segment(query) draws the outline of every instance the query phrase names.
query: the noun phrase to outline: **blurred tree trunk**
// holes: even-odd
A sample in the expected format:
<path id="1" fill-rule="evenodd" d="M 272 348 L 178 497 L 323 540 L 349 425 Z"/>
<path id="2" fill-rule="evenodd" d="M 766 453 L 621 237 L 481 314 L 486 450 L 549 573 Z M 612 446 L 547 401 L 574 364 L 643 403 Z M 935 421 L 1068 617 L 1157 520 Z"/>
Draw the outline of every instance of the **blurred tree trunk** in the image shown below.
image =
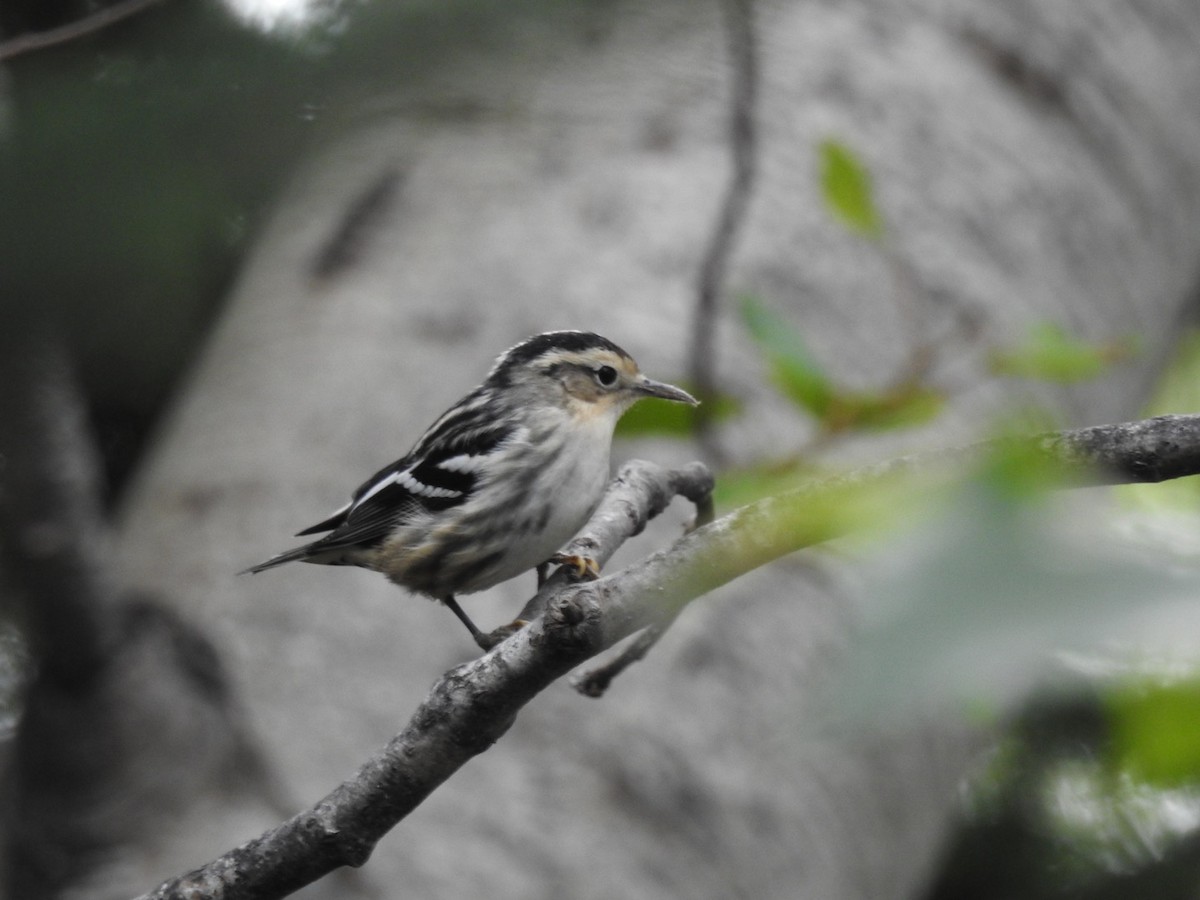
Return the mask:
<path id="1" fill-rule="evenodd" d="M 431 76 L 372 99 L 378 115 L 302 171 L 242 275 L 231 305 L 126 506 L 120 538 L 124 575 L 203 627 L 221 652 L 267 756 L 296 803 L 320 796 L 401 725 L 436 674 L 474 651 L 446 610 L 407 596 L 371 573 L 301 565 L 242 580 L 232 573 L 288 544 L 288 535 L 341 504 L 359 480 L 405 451 L 429 421 L 483 375 L 493 355 L 530 333 L 564 326 L 598 330 L 627 348 L 649 372 L 669 380 L 684 370 L 695 281 L 729 171 L 730 72 L 721 14 L 712 3 L 594 4 L 516 20 L 477 53 L 453 55 Z M 982 331 L 936 355 L 931 378 L 951 393 L 950 411 L 924 431 L 843 448 L 849 457 L 957 441 L 1019 395 L 984 372 L 986 348 L 1048 318 L 1091 340 L 1139 333 L 1148 353 L 1089 385 L 1033 392 L 1076 425 L 1133 416 L 1195 284 L 1200 212 L 1200 71 L 1195 64 L 1200 8 L 1189 0 L 1108 0 L 1062 5 L 915 0 L 901 5 L 777 2 L 754 9 L 760 66 L 758 176 L 725 295 L 750 290 L 793 322 L 835 377 L 863 389 L 889 382 L 909 361 L 914 343 L 972 319 Z M 855 622 L 835 569 L 795 560 L 755 574 L 692 607 L 651 655 L 596 705 L 563 688 L 540 698 L 499 745 L 459 774 L 383 843 L 348 896 L 503 897 L 878 897 L 915 895 L 931 873 L 978 737 L 954 721 L 919 721 L 902 730 L 824 735 L 808 719 Z M 716 435 L 731 457 L 744 461 L 800 443 L 807 426 L 765 386 L 763 367 L 728 311 L 717 320 L 716 383 L 745 399 L 745 412 Z M 816 190 L 816 146 L 830 136 L 856 149 L 870 168 L 887 225 L 886 254 L 831 221 Z M 138 891 L 249 836 L 244 817 L 219 828 L 221 803 L 195 797 L 210 826 L 151 856 L 135 845 L 85 880 L 115 896 Z M 532 588 L 533 577 L 466 600 L 481 627 L 506 622 Z M 624 446 L 628 454 L 680 462 L 695 451 L 667 442 Z M 642 546 L 671 538 L 669 523 Z"/>

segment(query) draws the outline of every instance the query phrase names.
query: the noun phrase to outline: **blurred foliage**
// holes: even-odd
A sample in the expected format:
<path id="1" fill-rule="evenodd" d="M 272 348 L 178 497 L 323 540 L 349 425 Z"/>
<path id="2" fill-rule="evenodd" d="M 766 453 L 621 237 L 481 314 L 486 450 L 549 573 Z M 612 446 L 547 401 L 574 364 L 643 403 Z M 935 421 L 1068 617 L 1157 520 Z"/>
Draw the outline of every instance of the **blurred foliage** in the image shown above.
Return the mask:
<path id="1" fill-rule="evenodd" d="M 776 387 L 801 409 L 822 422 L 833 406 L 836 390 L 832 381 L 815 361 L 800 338 L 781 317 L 772 313 L 762 301 L 755 297 L 748 295 L 743 297 L 740 310 L 743 323 L 761 350 L 767 362 L 769 374 Z"/>
<path id="2" fill-rule="evenodd" d="M 874 201 L 869 171 L 849 146 L 834 139 L 825 139 L 818 147 L 820 171 L 819 182 L 823 200 L 828 211 L 849 230 L 872 241 L 880 239 L 884 232 L 883 220 Z"/>
<path id="3" fill-rule="evenodd" d="M 1200 412 L 1200 330 L 1191 327 L 1182 334 L 1164 374 L 1160 379 L 1146 411 L 1147 415 Z"/>
<path id="4" fill-rule="evenodd" d="M 802 458 L 790 457 L 775 461 L 766 461 L 742 468 L 725 468 L 716 480 L 713 496 L 714 504 L 718 510 L 729 510 L 748 504 L 765 497 L 774 496 L 800 488 L 810 483 L 821 474 Z"/>
<path id="5" fill-rule="evenodd" d="M 880 391 L 855 391 L 839 387 L 814 359 L 798 333 L 757 298 L 745 295 L 741 305 L 742 319 L 751 335 L 761 348 L 775 386 L 799 408 L 816 420 L 821 429 L 829 434 L 853 430 L 885 430 L 922 424 L 934 418 L 942 410 L 944 398 L 933 389 L 908 381 Z"/>
<path id="6" fill-rule="evenodd" d="M 1096 650 L 1157 610 L 1179 609 L 1200 592 L 1200 573 L 1164 553 L 1150 558 L 1114 553 L 1091 521 L 1072 521 L 1056 498 L 1063 473 L 1023 437 L 1054 427 L 1043 415 L 1027 415 L 1005 428 L 991 455 L 962 483 L 946 482 L 918 498 L 895 481 L 828 494 L 812 487 L 817 474 L 800 454 L 720 474 L 716 500 L 726 508 L 791 489 L 805 498 L 807 514 L 832 517 L 826 533 L 903 523 L 903 534 L 886 535 L 868 553 L 866 595 L 877 603 L 868 627 L 851 649 L 831 706 L 835 721 L 901 722 L 935 709 L 954 710 L 977 726 L 1000 727 L 1026 698 L 1039 696 L 1014 729 L 1003 729 L 991 764 L 969 791 L 973 812 L 930 898 L 1117 897 L 1132 885 L 1155 884 L 1153 896 L 1187 896 L 1200 858 L 1190 856 L 1200 819 L 1200 679 L 1170 683 L 1070 675 L 1077 691 L 1063 691 L 1060 655 L 1064 648 Z M 772 384 L 817 426 L 818 442 L 831 436 L 923 424 L 941 412 L 945 397 L 922 381 L 923 365 L 879 391 L 842 389 L 788 323 L 757 297 L 745 297 L 741 305 L 742 321 L 762 352 Z M 1067 385 L 1100 377 L 1139 349 L 1131 338 L 1092 343 L 1071 335 L 1054 323 L 1034 324 L 1022 342 L 992 351 L 987 361 L 993 374 Z M 876 242 L 886 259 L 886 233 L 866 168 L 847 146 L 831 139 L 820 146 L 822 199 L 829 213 L 852 233 Z M 1186 343 L 1157 412 L 1190 410 L 1200 378 L 1199 339 Z M 1141 488 L 1161 497 L 1173 488 Z"/>
<path id="7" fill-rule="evenodd" d="M 1200 566 L 1161 547 L 1130 551 L 1104 523 L 1111 506 L 1075 505 L 1058 490 L 1060 472 L 1020 441 L 1002 439 L 974 474 L 891 517 L 905 527 L 874 546 L 859 570 L 862 597 L 871 598 L 864 632 L 849 650 L 841 683 L 831 698 L 831 714 L 837 722 L 901 723 L 936 711 L 958 711 L 976 725 L 989 724 L 999 732 L 989 766 L 976 777 L 968 794 L 969 815 L 928 898 L 1189 897 L 1200 868 L 1200 679 L 1195 668 L 1170 667 L 1170 677 L 1144 674 L 1158 647 L 1179 653 L 1179 636 L 1197 633 Z"/>
<path id="8" fill-rule="evenodd" d="M 1031 436 L 1055 431 L 1063 425 L 1043 409 L 1031 408 L 1012 415 L 993 429 L 989 451 L 971 475 L 989 494 L 995 494 L 1002 503 L 1018 509 L 1025 505 L 1037 508 L 1055 497 L 1055 491 L 1063 486 L 1064 476 L 1069 481 L 1079 473 L 1064 473 L 1058 463 L 1029 440 Z"/>
<path id="9" fill-rule="evenodd" d="M 940 392 L 910 378 L 878 390 L 852 390 L 839 385 L 818 363 L 797 332 L 758 298 L 747 294 L 741 300 L 740 311 L 743 324 L 762 352 L 771 381 L 784 397 L 817 425 L 817 441 L 843 434 L 890 430 L 918 426 L 934 419 L 943 409 L 945 398 Z M 716 485 L 716 500 L 721 509 L 792 489 L 813 476 L 801 452 L 777 459 L 764 461 L 756 465 L 723 471 Z"/>
<path id="10" fill-rule="evenodd" d="M 989 362 L 994 374 L 1058 383 L 1073 383 L 1093 379 L 1104 374 L 1113 364 L 1129 359 L 1136 351 L 1136 341 L 1128 338 L 1099 343 L 1090 343 L 1070 335 L 1058 324 L 1047 322 L 1039 322 L 1032 325 L 1024 341 L 1014 347 L 992 351 Z"/>
<path id="11" fill-rule="evenodd" d="M 1109 687 L 1104 696 L 1105 708 L 1112 727 L 1111 761 L 1114 767 L 1149 785 L 1167 788 L 1189 785 L 1200 788 L 1200 672 L 1184 679 L 1126 678 Z"/>
<path id="12" fill-rule="evenodd" d="M 616 433 L 618 437 L 631 439 L 643 437 L 660 436 L 679 438 L 690 438 L 694 429 L 694 412 L 691 408 L 681 404 L 654 398 L 647 398 L 639 402 L 627 411 L 618 423 Z M 741 404 L 737 398 L 727 395 L 720 395 L 706 402 L 712 407 L 710 411 L 714 420 L 725 420 L 741 412 Z M 671 383 L 676 384 L 694 394 L 693 388 L 684 380 L 672 380 Z"/>
<path id="13" fill-rule="evenodd" d="M 1085 681 L 1071 690 L 1042 697 L 1025 707 L 990 753 L 968 795 L 969 818 L 949 849 L 946 862 L 926 895 L 926 900 L 1009 900 L 1019 897 L 1023 900 L 1118 900 L 1122 898 L 1173 900 L 1193 897 L 1198 858 L 1195 828 L 1200 822 L 1200 796 L 1195 789 L 1157 791 L 1108 766 L 1105 755 L 1111 736 L 1102 700 Z"/>
<path id="14" fill-rule="evenodd" d="M 804 415 L 815 423 L 814 447 L 838 436 L 921 426 L 935 419 L 946 406 L 946 394 L 926 379 L 937 347 L 917 342 L 898 376 L 878 389 L 851 389 L 838 384 L 807 346 L 801 335 L 759 297 L 745 294 L 740 303 L 741 321 L 760 349 L 772 384 Z M 1074 337 L 1052 322 L 1032 325 L 1025 340 L 1013 347 L 994 350 L 988 360 L 993 373 L 1057 383 L 1071 383 L 1098 377 L 1136 351 L 1136 342 L 1128 338 L 1094 345 Z M 827 139 L 818 144 L 820 193 L 827 211 L 851 232 L 874 242 L 893 273 L 899 290 L 914 290 L 916 277 L 896 255 L 888 252 L 884 220 L 875 202 L 869 170 L 850 147 L 837 139 Z M 744 502 L 797 487 L 809 476 L 802 447 L 789 456 L 721 473 L 716 497 L 721 504 Z M 910 296 L 903 305 L 911 313 L 917 306 Z"/>
<path id="15" fill-rule="evenodd" d="M 988 763 L 965 793 L 970 812 L 928 894 L 929 900 L 1043 898 L 1189 897 L 1200 865 L 1200 675 L 1168 678 L 1129 677 L 1129 655 L 1197 631 L 1200 568 L 1165 551 L 1128 553 L 1092 504 L 1077 505 L 1060 490 L 1063 472 L 1036 445 L 1015 436 L 1038 430 L 1024 425 L 1006 429 L 987 456 L 966 475 L 898 468 L 882 479 L 815 480 L 812 470 L 765 473 L 761 493 L 775 493 L 789 477 L 801 500 L 776 522 L 774 500 L 757 505 L 756 540 L 776 528 L 816 541 L 853 534 L 857 593 L 866 598 L 865 627 L 850 646 L 824 716 L 806 716 L 803 730 L 903 727 L 913 720 L 957 714 L 997 735 Z M 738 482 L 717 481 L 726 501 L 738 505 Z"/>
<path id="16" fill-rule="evenodd" d="M 1054 466 L 1021 442 L 999 441 L 981 469 L 939 501 L 938 512 L 924 528 L 906 527 L 899 557 L 888 552 L 867 577 L 865 596 L 886 598 L 849 660 L 843 711 L 871 718 L 905 713 L 913 703 L 1002 710 L 1025 695 L 1053 666 L 1053 655 L 1065 649 L 1083 650 L 1125 634 L 1130 623 L 1149 625 L 1157 614 L 1176 614 L 1200 594 L 1200 567 L 1186 564 L 1165 550 L 1117 553 L 1120 544 L 1091 505 L 1079 510 L 1052 489 L 1060 482 Z M 1173 632 L 1150 632 L 1146 639 L 1170 639 Z"/>

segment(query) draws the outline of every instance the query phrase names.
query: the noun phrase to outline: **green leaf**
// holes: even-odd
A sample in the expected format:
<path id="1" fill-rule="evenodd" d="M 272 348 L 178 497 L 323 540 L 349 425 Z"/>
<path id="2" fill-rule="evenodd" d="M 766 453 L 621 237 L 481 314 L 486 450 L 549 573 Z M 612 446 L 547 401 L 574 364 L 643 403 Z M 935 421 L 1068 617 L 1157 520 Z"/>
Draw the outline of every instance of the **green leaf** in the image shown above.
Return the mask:
<path id="1" fill-rule="evenodd" d="M 1112 762 L 1134 776 L 1160 787 L 1173 787 L 1200 782 L 1200 730 L 1196 726 L 1200 719 L 1200 679 L 1195 678 L 1167 684 L 1129 683 L 1112 691 L 1105 697 L 1112 733 Z"/>
<path id="2" fill-rule="evenodd" d="M 1073 383 L 1092 379 L 1103 374 L 1113 364 L 1130 356 L 1133 351 L 1132 341 L 1128 339 L 1105 343 L 1090 343 L 1069 335 L 1061 326 L 1047 321 L 1032 325 L 1025 340 L 1011 349 L 995 351 L 990 360 L 992 371 L 1001 375 L 1059 383 Z"/>
<path id="3" fill-rule="evenodd" d="M 694 412 L 692 408 L 682 404 L 660 399 L 648 398 L 637 403 L 620 419 L 616 431 L 616 436 L 622 438 L 635 438 L 653 436 L 664 436 L 686 438 L 691 436 L 694 426 Z M 720 395 L 714 399 L 707 401 L 714 418 L 718 420 L 726 419 L 740 412 L 741 404 L 737 398 L 727 395 Z M 678 380 L 673 384 L 682 384 Z"/>
<path id="4" fill-rule="evenodd" d="M 820 144 L 820 185 L 825 204 L 830 213 L 853 233 L 875 241 L 883 236 L 883 222 L 874 201 L 869 172 L 849 147 L 833 139 L 827 139 Z"/>
<path id="5" fill-rule="evenodd" d="M 741 308 L 742 318 L 751 335 L 764 351 L 767 357 L 773 382 L 791 401 L 823 421 L 829 413 L 835 394 L 835 386 L 808 352 L 801 339 L 782 318 L 774 314 L 758 299 L 750 295 L 743 297 Z"/>
<path id="6" fill-rule="evenodd" d="M 831 431 L 843 431 L 852 428 L 882 431 L 919 425 L 934 419 L 945 405 L 945 396 L 935 390 L 914 385 L 907 385 L 885 393 L 838 394 L 834 397 L 825 425 Z"/>

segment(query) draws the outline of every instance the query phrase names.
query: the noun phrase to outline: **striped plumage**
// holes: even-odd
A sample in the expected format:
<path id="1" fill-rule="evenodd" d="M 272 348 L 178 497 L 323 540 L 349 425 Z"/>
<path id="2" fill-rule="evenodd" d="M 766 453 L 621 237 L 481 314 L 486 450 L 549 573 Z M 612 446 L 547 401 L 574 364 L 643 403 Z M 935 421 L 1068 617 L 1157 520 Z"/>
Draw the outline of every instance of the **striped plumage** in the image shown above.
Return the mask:
<path id="1" fill-rule="evenodd" d="M 355 491 L 350 502 L 326 519 L 298 534 L 330 533 L 319 539 L 245 570 L 256 573 L 290 561 L 359 566 L 380 571 L 397 584 L 446 602 L 478 638 L 479 632 L 456 604 L 453 595 L 483 590 L 547 562 L 582 527 L 600 499 L 609 476 L 609 455 L 613 431 L 623 411 L 646 395 L 694 404 L 685 391 L 644 378 L 631 357 L 609 340 L 588 332 L 552 332 L 532 337 L 501 355 L 483 382 L 434 422 L 406 456 L 376 473 Z"/>

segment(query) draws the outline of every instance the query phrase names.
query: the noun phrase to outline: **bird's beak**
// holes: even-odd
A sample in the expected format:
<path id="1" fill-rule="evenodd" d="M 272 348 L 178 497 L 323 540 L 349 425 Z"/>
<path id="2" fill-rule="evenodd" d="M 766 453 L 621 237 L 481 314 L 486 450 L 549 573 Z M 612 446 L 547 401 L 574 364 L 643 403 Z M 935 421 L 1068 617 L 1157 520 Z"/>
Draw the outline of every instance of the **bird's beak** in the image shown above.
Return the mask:
<path id="1" fill-rule="evenodd" d="M 654 397 L 676 402 L 686 403 L 693 406 L 698 406 L 700 402 L 685 391 L 672 385 L 652 380 L 641 375 L 633 387 L 634 391 L 643 396 Z"/>

